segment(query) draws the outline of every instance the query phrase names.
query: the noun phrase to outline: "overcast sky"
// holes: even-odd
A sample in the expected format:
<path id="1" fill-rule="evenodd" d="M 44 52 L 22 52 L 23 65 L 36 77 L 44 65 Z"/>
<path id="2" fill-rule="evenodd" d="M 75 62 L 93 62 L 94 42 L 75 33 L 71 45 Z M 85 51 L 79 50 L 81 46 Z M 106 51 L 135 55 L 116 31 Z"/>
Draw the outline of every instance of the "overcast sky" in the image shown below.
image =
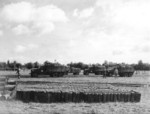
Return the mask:
<path id="1" fill-rule="evenodd" d="M 81 61 L 87 63 L 102 63 L 106 60 L 116 62 L 137 63 L 138 60 L 142 60 L 150 63 L 150 0 L 0 0 L 0 61 L 15 60 L 19 62 L 37 61 L 42 62 L 46 60 L 52 61 L 56 60 L 61 63 L 77 62 Z"/>

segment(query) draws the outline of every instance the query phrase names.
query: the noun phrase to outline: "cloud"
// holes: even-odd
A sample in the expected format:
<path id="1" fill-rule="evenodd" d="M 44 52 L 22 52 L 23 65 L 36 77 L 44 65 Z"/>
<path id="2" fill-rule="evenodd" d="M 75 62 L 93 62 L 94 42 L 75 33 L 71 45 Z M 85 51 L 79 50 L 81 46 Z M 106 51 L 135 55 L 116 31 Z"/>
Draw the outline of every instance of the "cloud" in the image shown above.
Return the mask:
<path id="1" fill-rule="evenodd" d="M 133 52 L 140 53 L 149 53 L 150 51 L 150 46 L 148 45 L 142 45 L 140 46 L 134 46 L 131 51 Z"/>
<path id="2" fill-rule="evenodd" d="M 17 3 L 13 3 L 6 5 L 2 8 L 1 14 L 1 18 L 6 22 L 6 25 L 8 21 L 10 25 L 11 24 L 15 24 L 13 23 L 19 24 L 14 30 L 17 34 L 28 33 L 29 24 L 31 29 L 32 28 L 34 32 L 35 31 L 39 32 L 42 31 L 42 34 L 51 32 L 55 28 L 55 24 L 53 23 L 60 22 L 66 22 L 69 20 L 66 15 L 64 11 L 56 6 L 51 4 L 43 6 L 38 6 L 31 4 L 33 3 L 27 2 L 19 2 Z"/>
<path id="3" fill-rule="evenodd" d="M 35 44 L 29 44 L 25 46 L 23 45 L 17 45 L 15 48 L 15 52 L 20 53 L 22 53 L 26 51 L 30 51 L 38 48 L 39 46 Z"/>
<path id="4" fill-rule="evenodd" d="M 17 53 L 24 52 L 26 49 L 26 47 L 21 45 L 17 45 L 15 49 L 15 52 L 19 52 Z"/>
<path id="5" fill-rule="evenodd" d="M 40 7 L 36 9 L 35 8 L 35 12 L 34 15 L 33 20 L 38 21 L 43 21 L 48 22 L 46 21 L 59 22 L 64 22 L 68 21 L 68 17 L 67 19 L 65 12 L 59 8 L 53 5 L 48 5 L 46 6 Z"/>
<path id="6" fill-rule="evenodd" d="M 39 30 L 40 35 L 47 34 L 54 30 L 55 29 L 55 25 L 51 22 L 46 22 L 42 21 L 44 22 L 38 22 L 34 23 L 34 26 L 33 24 L 32 28 L 37 30 L 38 32 Z"/>
<path id="7" fill-rule="evenodd" d="M 4 35 L 3 34 L 3 31 L 1 29 L 0 31 L 0 36 Z"/>
<path id="8" fill-rule="evenodd" d="M 110 19 L 111 24 L 115 27 L 114 28 L 113 30 L 117 30 L 117 29 L 124 34 L 128 34 L 136 36 L 135 35 L 135 33 L 138 37 L 138 35 L 145 36 L 143 35 L 148 35 L 150 31 L 150 25 L 149 21 L 150 19 L 150 15 L 149 11 L 150 9 L 149 4 L 150 6 L 150 1 L 146 0 L 145 1 L 139 0 L 112 0 L 114 1 L 108 0 L 97 0 L 96 6 L 101 8 L 103 12 L 105 12 L 106 19 L 108 15 Z"/>
<path id="9" fill-rule="evenodd" d="M 20 23 L 24 22 L 39 21 L 59 21 L 64 22 L 68 21 L 68 18 L 66 16 L 64 11 L 57 7 L 53 5 L 49 5 L 38 7 L 37 7 L 29 2 L 17 2 L 19 3 L 14 3 L 6 5 L 2 10 L 2 16 L 7 20 L 13 22 Z"/>
<path id="10" fill-rule="evenodd" d="M 33 49 L 37 49 L 39 46 L 35 44 L 30 44 L 26 47 L 31 50 Z"/>
<path id="11" fill-rule="evenodd" d="M 111 53 L 114 55 L 119 55 L 123 54 L 123 52 L 119 50 L 116 50 Z"/>
<path id="12" fill-rule="evenodd" d="M 68 12 L 69 3 L 67 2 L 65 6 L 59 5 L 61 7 L 58 7 L 55 4 L 49 3 L 45 5 L 40 1 L 41 4 L 25 2 L 20 2 L 16 3 L 8 4 L 1 8 L 4 12 L 5 7 L 5 12 L 7 13 L 3 13 L 3 17 L 0 18 L 0 22 L 2 20 L 5 22 L 2 24 L 8 24 L 13 31 L 20 36 L 22 33 L 22 40 L 13 34 L 9 34 L 10 30 L 6 31 L 7 27 L 0 27 L 5 33 L 9 33 L 5 37 L 6 40 L 2 42 L 0 46 L 3 47 L 8 45 L 10 46 L 8 50 L 11 50 L 14 44 L 21 44 L 15 47 L 15 53 L 7 54 L 16 57 L 20 55 L 31 58 L 33 61 L 36 60 L 43 61 L 47 59 L 52 61 L 56 59 L 62 62 L 79 61 L 88 62 L 86 63 L 101 62 L 101 64 L 104 60 L 122 62 L 136 62 L 140 59 L 144 60 L 149 61 L 149 38 L 150 34 L 149 23 L 149 7 L 150 3 L 146 0 L 144 2 L 141 0 L 97 0 L 97 4 L 86 5 L 87 2 L 79 7 L 77 5 L 72 8 Z M 23 10 L 16 11 L 12 9 L 17 6 L 24 4 L 24 10 L 26 6 L 29 9 L 22 11 Z M 132 49 L 135 45 L 140 46 L 134 53 Z M 37 45 L 26 44 L 24 44 L 28 42 L 33 42 L 39 44 Z M 6 10 L 10 5 L 14 5 L 13 8 L 9 7 L 11 10 Z M 59 8 L 62 7 L 66 12 Z M 40 49 L 39 45 L 43 46 Z M 70 18 L 68 19 L 66 13 Z M 7 53 L 11 51 L 4 51 Z M 15 37 L 12 39 L 9 37 Z M 29 34 L 27 36 L 24 34 Z"/>
<path id="13" fill-rule="evenodd" d="M 149 6 L 150 2 L 146 1 L 148 2 L 144 2 L 140 0 L 139 0 L 135 2 L 135 0 L 132 1 L 125 4 L 121 7 L 118 8 L 120 9 L 115 10 L 114 14 L 115 13 L 114 21 L 117 23 L 119 23 L 125 26 L 127 26 L 131 27 L 135 29 L 143 30 L 150 29 L 150 25 L 149 20 L 150 20 L 150 16 L 149 12 L 150 8 Z"/>
<path id="14" fill-rule="evenodd" d="M 17 3 L 12 3 L 7 5 L 3 7 L 2 12 L 2 16 L 7 20 L 11 22 L 21 23 L 24 22 L 28 22 L 32 20 L 32 16 L 34 12 L 34 7 L 31 3 L 25 2 L 19 2 Z"/>
<path id="15" fill-rule="evenodd" d="M 90 7 L 91 8 L 87 8 L 80 11 L 77 9 L 74 10 L 73 15 L 74 16 L 80 18 L 87 18 L 91 16 L 92 16 L 93 12 L 94 12 L 94 8 Z"/>
<path id="16" fill-rule="evenodd" d="M 19 24 L 19 25 L 13 28 L 13 31 L 16 35 L 29 34 L 31 31 L 28 27 L 22 24 Z"/>
<path id="17" fill-rule="evenodd" d="M 150 51 L 150 46 L 145 46 L 144 48 L 143 46 L 142 52 L 149 53 Z"/>

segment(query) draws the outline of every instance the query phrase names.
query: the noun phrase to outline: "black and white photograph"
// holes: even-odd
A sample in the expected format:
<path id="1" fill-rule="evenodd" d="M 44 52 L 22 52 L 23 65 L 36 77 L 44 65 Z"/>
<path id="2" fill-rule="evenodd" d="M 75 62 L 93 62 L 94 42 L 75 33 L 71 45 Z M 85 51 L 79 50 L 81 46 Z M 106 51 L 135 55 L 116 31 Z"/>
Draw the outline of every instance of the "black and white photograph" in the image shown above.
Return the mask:
<path id="1" fill-rule="evenodd" d="M 150 0 L 0 0 L 0 114 L 150 114 Z"/>

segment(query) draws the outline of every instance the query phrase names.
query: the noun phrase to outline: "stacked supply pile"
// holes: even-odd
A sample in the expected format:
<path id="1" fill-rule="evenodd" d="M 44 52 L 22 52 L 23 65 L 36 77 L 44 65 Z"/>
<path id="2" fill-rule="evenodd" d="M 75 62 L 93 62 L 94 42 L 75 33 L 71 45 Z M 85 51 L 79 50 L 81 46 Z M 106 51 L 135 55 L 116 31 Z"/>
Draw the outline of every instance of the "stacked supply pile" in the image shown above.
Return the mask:
<path id="1" fill-rule="evenodd" d="M 53 82 L 52 84 L 52 82 L 48 84 L 22 84 L 18 84 L 17 89 L 17 99 L 22 100 L 26 102 L 39 102 L 44 103 L 63 102 L 77 102 L 75 103 L 82 102 L 92 103 L 107 102 L 139 102 L 141 97 L 141 94 L 135 91 L 124 90 L 120 90 L 115 88 L 108 84 L 88 83 L 73 83 Z"/>

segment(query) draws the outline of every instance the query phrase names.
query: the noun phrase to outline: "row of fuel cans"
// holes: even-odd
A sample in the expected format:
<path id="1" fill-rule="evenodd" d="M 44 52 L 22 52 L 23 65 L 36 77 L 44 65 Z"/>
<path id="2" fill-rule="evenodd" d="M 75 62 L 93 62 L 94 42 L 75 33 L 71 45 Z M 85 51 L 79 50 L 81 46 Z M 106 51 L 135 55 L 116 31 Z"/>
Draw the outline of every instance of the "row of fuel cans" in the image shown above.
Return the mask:
<path id="1" fill-rule="evenodd" d="M 77 103 L 81 102 L 92 103 L 98 103 L 115 102 L 140 102 L 141 98 L 141 94 L 138 92 L 132 90 L 130 91 L 113 90 L 102 90 L 98 92 L 96 91 L 95 93 L 94 91 L 88 92 L 90 91 L 86 92 L 68 91 L 36 91 L 31 90 L 29 91 L 17 91 L 17 93 L 16 98 L 25 102 L 36 102 L 47 103 L 66 102 L 73 102 Z"/>

